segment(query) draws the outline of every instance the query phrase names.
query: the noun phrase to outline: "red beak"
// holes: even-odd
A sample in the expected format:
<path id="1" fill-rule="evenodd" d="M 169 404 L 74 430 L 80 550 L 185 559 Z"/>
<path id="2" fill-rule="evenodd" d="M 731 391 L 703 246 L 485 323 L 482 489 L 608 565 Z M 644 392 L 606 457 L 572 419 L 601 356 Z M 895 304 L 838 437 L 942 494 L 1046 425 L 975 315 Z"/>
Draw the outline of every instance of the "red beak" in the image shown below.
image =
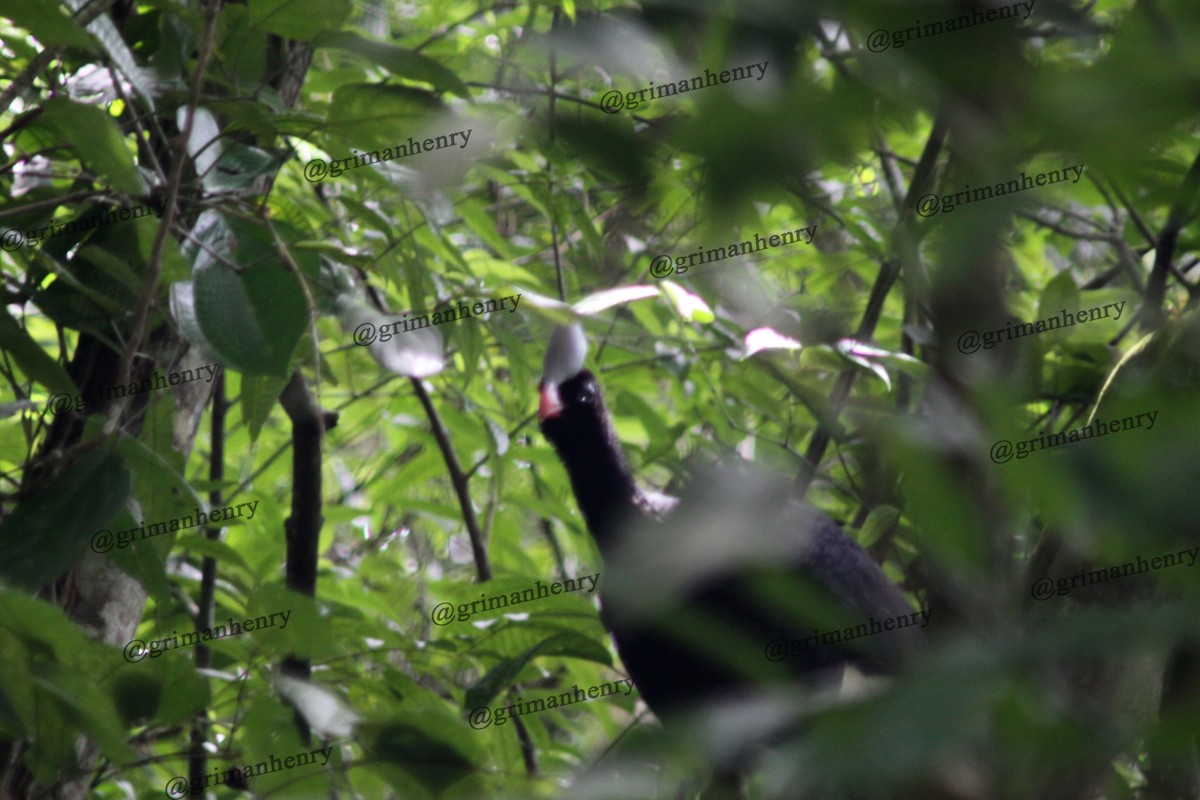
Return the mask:
<path id="1" fill-rule="evenodd" d="M 543 383 L 539 387 L 540 399 L 538 413 L 539 421 L 541 421 L 558 416 L 563 410 L 556 385 L 552 383 Z"/>

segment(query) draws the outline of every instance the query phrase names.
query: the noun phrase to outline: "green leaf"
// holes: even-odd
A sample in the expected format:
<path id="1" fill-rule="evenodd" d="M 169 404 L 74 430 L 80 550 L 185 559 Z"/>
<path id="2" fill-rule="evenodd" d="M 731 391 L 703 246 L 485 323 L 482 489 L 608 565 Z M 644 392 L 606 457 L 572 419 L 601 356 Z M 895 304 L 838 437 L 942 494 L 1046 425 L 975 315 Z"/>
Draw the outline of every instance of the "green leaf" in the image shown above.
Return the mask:
<path id="1" fill-rule="evenodd" d="M 404 145 L 406 153 L 408 148 L 407 141 L 410 136 L 416 140 L 424 138 L 421 133 L 431 114 L 444 108 L 428 91 L 399 86 L 359 83 L 340 86 L 335 92 L 328 114 L 327 128 L 357 147 L 366 149 Z"/>
<path id="2" fill-rule="evenodd" d="M 149 596 L 160 602 L 169 603 L 171 599 L 171 578 L 166 574 L 165 559 L 173 543 L 174 534 L 168 534 L 146 539 L 135 539 L 125 547 L 116 547 L 108 551 L 107 555 L 115 565 L 138 582 Z M 135 520 L 130 510 L 123 510 L 109 524 L 108 528 L 114 535 L 114 545 L 119 531 L 137 529 L 142 521 L 151 522 L 166 519 L 162 516 L 152 517 L 147 516 L 141 521 Z M 142 480 L 141 476 L 135 476 L 135 483 Z"/>
<path id="3" fill-rule="evenodd" d="M 40 743 L 33 758 L 34 770 L 39 773 L 73 767 L 72 736 L 60 737 L 67 746 L 62 748 L 49 741 L 59 737 L 46 735 L 46 731 L 65 731 L 76 725 L 94 737 L 107 757 L 122 763 L 134 758 L 135 754 L 128 745 L 116 710 L 109 698 L 96 686 L 97 674 L 109 674 L 120 661 L 114 649 L 91 642 L 56 606 L 26 595 L 0 591 L 0 666 L 6 679 L 0 683 L 0 699 L 8 700 L 9 724 L 16 722 L 30 732 L 41 732 L 35 739 Z"/>
<path id="4" fill-rule="evenodd" d="M 893 528 L 900 516 L 900 511 L 894 506 L 883 504 L 873 509 L 861 526 L 858 543 L 865 548 L 872 546 L 884 533 Z"/>
<path id="5" fill-rule="evenodd" d="M 281 155 L 238 143 L 234 143 L 226 146 L 221 157 L 212 170 L 205 175 L 204 182 L 205 188 L 214 191 L 230 191 L 250 188 L 260 176 L 276 172 L 286 159 Z"/>
<path id="6" fill-rule="evenodd" d="M 118 672 L 112 687 L 112 698 L 123 723 L 127 726 L 147 722 L 155 718 L 159 709 L 163 692 L 163 686 L 161 680 L 151 673 L 143 669 L 136 669 L 139 665 L 134 665 L 135 669 L 129 669 Z"/>
<path id="7" fill-rule="evenodd" d="M 175 466 L 168 458 L 179 462 L 178 455 L 168 449 L 166 457 L 153 449 L 144 441 L 122 434 L 117 442 L 116 449 L 127 466 L 134 471 L 136 494 L 141 507 L 142 519 L 149 522 L 173 518 L 196 507 L 205 508 L 205 503 Z M 94 416 L 88 418 L 86 431 L 90 435 L 98 436 L 103 424 L 100 417 Z M 170 447 L 169 440 L 159 443 L 159 447 Z M 147 419 L 161 419 L 156 407 L 156 413 Z M 173 404 L 166 400 L 166 406 L 169 410 Z M 152 433 L 144 430 L 143 435 Z M 156 404 L 161 401 L 156 397 Z"/>
<path id="8" fill-rule="evenodd" d="M 147 74 L 139 68 L 133 54 L 127 45 L 121 33 L 108 15 L 102 14 L 88 24 L 87 29 L 101 44 L 114 65 L 138 92 L 148 107 L 153 111 L 155 107 L 153 96 L 153 88 L 147 80 Z M 86 0 L 68 0 L 79 10 L 86 4 Z"/>
<path id="9" fill-rule="evenodd" d="M 249 572 L 253 571 L 238 552 L 222 542 L 209 539 L 205 536 L 194 533 L 179 536 L 176 542 L 177 547 L 185 548 L 202 556 L 208 556 L 225 563 L 238 566 Z"/>
<path id="10" fill-rule="evenodd" d="M 351 9 L 351 0 L 249 0 L 250 15 L 253 26 L 293 39 L 308 40 L 331 28 L 337 29 L 343 24 Z"/>
<path id="11" fill-rule="evenodd" d="M 196 223 L 197 236 L 207 247 L 188 248 L 194 260 L 194 287 L 196 315 L 205 339 L 218 354 L 221 361 L 246 373 L 287 376 L 293 354 L 308 321 L 308 310 L 303 291 L 296 276 L 282 262 L 269 233 L 260 226 L 238 219 L 226 221 L 219 213 L 208 211 Z M 293 260 L 303 265 L 314 281 L 319 268 L 316 254 L 293 253 Z M 249 267 L 238 271 L 212 257 L 210 251 Z"/>
<path id="12" fill-rule="evenodd" d="M 1051 316 L 1057 315 L 1064 309 L 1072 313 L 1080 307 L 1080 293 L 1070 270 L 1064 270 L 1048 282 L 1042 292 L 1038 304 L 1038 319 L 1045 319 Z M 1063 341 L 1069 333 L 1070 328 L 1060 328 L 1053 331 L 1047 331 L 1052 341 Z"/>
<path id="13" fill-rule="evenodd" d="M 558 656 L 584 659 L 607 665 L 611 664 L 610 656 L 604 647 L 590 638 L 574 633 L 559 633 L 544 640 L 516 658 L 504 660 L 494 667 L 467 691 L 464 701 L 464 709 L 468 711 L 487 705 L 496 697 L 511 687 L 516 677 L 529 661 L 538 656 Z"/>
<path id="14" fill-rule="evenodd" d="M 380 42 L 369 40 L 349 31 L 336 31 L 319 36 L 315 41 L 316 47 L 330 47 L 358 54 L 382 66 L 396 76 L 429 83 L 440 89 L 471 99 L 469 88 L 450 70 L 438 62 L 411 50 Z"/>
<path id="15" fill-rule="evenodd" d="M 139 665 L 144 669 L 151 670 L 167 691 L 163 693 L 156 716 L 157 723 L 169 725 L 185 723 L 198 711 L 209 706 L 211 693 L 209 687 L 209 682 L 199 675 L 189 662 L 182 659 L 160 659 L 155 663 L 143 662 Z"/>
<path id="16" fill-rule="evenodd" d="M 8 312 L 6 308 L 0 308 L 0 349 L 11 355 L 23 372 L 31 379 L 41 384 L 53 393 L 74 396 L 77 392 L 77 387 L 66 372 L 17 322 Z"/>
<path id="17" fill-rule="evenodd" d="M 477 769 L 476 763 L 483 760 L 480 749 L 469 736 L 465 736 L 461 726 L 430 709 L 407 709 L 402 720 L 366 723 L 361 727 L 359 733 L 372 760 L 401 770 L 405 775 L 399 776 L 384 768 L 384 773 L 391 781 L 399 796 L 414 797 L 414 790 L 404 778 L 415 779 L 424 790 L 439 797 L 454 785 L 471 777 Z"/>
<path id="18" fill-rule="evenodd" d="M 93 535 L 111 521 L 125 504 L 130 492 L 131 474 L 120 456 L 105 445 L 93 447 L 51 481 L 22 500 L 0 527 L 0 576 L 11 584 L 33 591 L 65 572 L 83 556 Z"/>
<path id="19" fill-rule="evenodd" d="M 131 761 L 136 757 L 136 752 L 126 742 L 126 735 L 119 715 L 111 697 L 100 690 L 92 676 L 63 664 L 43 665 L 34 678 L 40 694 L 56 701 L 70 725 L 78 726 L 96 742 L 105 756 L 119 763 Z"/>
<path id="20" fill-rule="evenodd" d="M 283 390 L 291 378 L 266 375 L 242 375 L 241 380 L 241 395 L 242 413 L 247 425 L 251 443 L 255 442 Z"/>
<path id="21" fill-rule="evenodd" d="M 32 33 L 43 46 L 63 45 L 78 48 L 88 52 L 95 52 L 94 42 L 75 22 L 63 7 L 57 3 L 31 3 L 26 0 L 0 0 L 0 16 L 9 19 Z"/>
<path id="22" fill-rule="evenodd" d="M 30 130 L 38 133 L 46 146 L 56 147 L 68 143 L 73 147 L 86 167 L 100 176 L 107 178 L 115 189 L 133 195 L 142 195 L 147 188 L 135 168 L 132 154 L 114 119 L 99 108 L 75 103 L 63 97 L 52 97 L 43 104 L 43 112 L 30 126 Z M 78 135 L 85 130 L 88 135 Z"/>

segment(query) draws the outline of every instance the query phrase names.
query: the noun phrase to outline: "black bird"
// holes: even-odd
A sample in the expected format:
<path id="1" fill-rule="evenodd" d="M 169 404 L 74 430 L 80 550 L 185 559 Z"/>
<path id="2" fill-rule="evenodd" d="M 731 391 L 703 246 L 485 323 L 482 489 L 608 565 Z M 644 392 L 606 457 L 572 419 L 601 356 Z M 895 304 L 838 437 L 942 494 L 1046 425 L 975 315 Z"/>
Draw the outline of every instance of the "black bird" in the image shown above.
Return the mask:
<path id="1" fill-rule="evenodd" d="M 799 682 L 813 689 L 837 688 L 848 664 L 867 675 L 894 672 L 904 655 L 922 639 L 927 614 L 916 612 L 879 566 L 828 517 L 794 500 L 751 472 L 727 469 L 692 482 L 682 501 L 645 491 L 635 483 L 594 375 L 583 367 L 587 345 L 579 326 L 559 327 L 552 334 L 539 387 L 540 427 L 566 467 L 577 503 L 606 565 L 601 581 L 602 620 L 612 635 L 624 665 L 646 703 L 661 719 L 687 708 L 739 694 L 767 681 Z"/>

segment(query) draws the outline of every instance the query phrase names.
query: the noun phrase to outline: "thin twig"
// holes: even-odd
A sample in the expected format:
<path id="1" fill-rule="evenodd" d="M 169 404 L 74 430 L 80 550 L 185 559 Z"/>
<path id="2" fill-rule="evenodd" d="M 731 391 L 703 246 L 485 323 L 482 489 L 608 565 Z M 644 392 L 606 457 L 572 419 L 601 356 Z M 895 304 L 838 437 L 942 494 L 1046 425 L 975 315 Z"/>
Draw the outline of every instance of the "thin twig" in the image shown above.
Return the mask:
<path id="1" fill-rule="evenodd" d="M 1172 269 L 1172 263 L 1180 232 L 1192 215 L 1192 208 L 1200 189 L 1200 153 L 1198 153 L 1185 175 L 1177 196 L 1170 210 L 1168 220 L 1159 237 L 1156 252 L 1155 263 L 1148 281 L 1142 315 L 1142 325 L 1148 332 L 1161 326 L 1163 318 L 1162 307 L 1165 296 L 1167 276 Z"/>
<path id="2" fill-rule="evenodd" d="M 144 336 L 148 314 L 156 292 L 167 238 L 176 215 L 179 196 L 185 168 L 190 162 L 187 156 L 187 148 L 194 122 L 194 112 L 200 101 L 204 79 L 215 44 L 217 17 L 220 5 L 219 0 L 209 0 L 206 16 L 204 36 L 193 77 L 189 100 L 185 110 L 185 122 L 176 143 L 170 178 L 167 185 L 162 221 L 153 244 L 142 294 L 135 309 L 134 320 L 128 341 L 121 355 L 116 378 L 117 385 L 128 383 L 134 357 Z M 113 404 L 104 425 L 104 435 L 110 435 L 115 429 L 132 396 L 127 395 Z"/>
<path id="3" fill-rule="evenodd" d="M 430 422 L 431 428 L 449 472 L 453 488 L 458 500 L 471 542 L 479 582 L 490 580 L 492 576 L 485 543 L 471 500 L 467 479 L 458 460 L 447 430 L 420 379 L 410 377 L 410 382 L 418 399 L 423 407 Z"/>
<path id="4" fill-rule="evenodd" d="M 225 373 L 222 369 L 216 377 L 212 398 L 210 458 L 209 475 L 212 485 L 209 498 L 211 508 L 218 508 L 224 505 L 221 487 L 224 481 L 225 439 L 225 418 L 227 406 L 225 387 Z M 196 711 L 190 736 L 191 752 L 188 762 L 189 786 L 202 785 L 207 772 L 208 754 L 204 747 L 208 733 L 208 707 Z M 218 565 L 215 557 L 208 555 L 203 558 L 201 568 L 200 594 L 195 622 L 197 631 L 211 628 L 214 620 L 215 586 Z M 212 652 L 204 643 L 197 643 L 194 658 L 197 671 L 211 668 Z M 204 525 L 204 534 L 209 541 L 218 541 L 220 534 L 220 526 Z"/>
<path id="5" fill-rule="evenodd" d="M 903 202 L 900 219 L 897 223 L 897 234 L 902 237 L 914 218 L 917 199 L 931 179 L 947 130 L 947 112 L 943 110 L 936 115 L 927 141 Z M 864 341 L 871 337 L 881 316 L 887 296 L 899 275 L 900 269 L 896 257 L 889 257 L 882 263 L 854 338 Z M 828 425 L 819 423 L 812 436 L 795 483 L 797 494 L 803 496 L 812 480 L 832 436 Z M 857 372 L 848 368 L 839 374 L 831 394 L 829 406 L 831 419 L 835 422 L 844 407 Z"/>
<path id="6" fill-rule="evenodd" d="M 7 112 L 13 101 L 19 94 L 30 88 L 37 75 L 49 66 L 53 61 L 59 57 L 65 48 L 61 45 L 44 50 L 32 59 L 29 64 L 0 95 L 0 114 Z M 116 0 L 100 0 L 78 11 L 74 18 L 76 24 L 85 29 L 93 21 L 115 4 Z"/>

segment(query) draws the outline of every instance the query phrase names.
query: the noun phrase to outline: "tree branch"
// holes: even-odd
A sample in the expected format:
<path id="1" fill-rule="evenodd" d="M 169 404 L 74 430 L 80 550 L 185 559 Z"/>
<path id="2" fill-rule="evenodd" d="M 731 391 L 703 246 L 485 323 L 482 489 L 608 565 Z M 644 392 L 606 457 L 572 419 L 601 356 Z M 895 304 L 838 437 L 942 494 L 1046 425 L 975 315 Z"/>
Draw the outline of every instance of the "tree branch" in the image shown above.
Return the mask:
<path id="1" fill-rule="evenodd" d="M 935 117 L 929 137 L 919 160 L 902 205 L 893 240 L 903 245 L 907 241 L 915 213 L 917 199 L 931 180 L 936 162 L 943 146 L 947 128 L 947 114 L 943 108 Z M 882 262 L 854 338 L 865 341 L 871 338 L 881 316 L 888 295 L 900 273 L 900 261 L 893 255 Z M 831 438 L 830 428 L 825 424 L 820 422 L 814 431 L 795 482 L 796 493 L 801 497 L 806 493 Z M 857 372 L 848 368 L 840 373 L 831 392 L 829 407 L 832 421 L 836 421 L 844 407 Z"/>
<path id="2" fill-rule="evenodd" d="M 1159 236 L 1156 251 L 1155 263 L 1148 281 L 1141 321 L 1144 329 L 1151 331 L 1161 327 L 1163 320 L 1162 304 L 1165 298 L 1167 274 L 1172 271 L 1172 262 L 1181 230 L 1191 215 L 1191 210 L 1200 191 L 1200 153 L 1198 153 L 1187 172 L 1171 210 L 1165 227 Z"/>
<path id="3" fill-rule="evenodd" d="M 447 431 L 420 378 L 410 378 L 410 382 L 430 421 L 431 429 L 441 451 L 449 472 L 453 488 L 457 497 L 471 543 L 479 582 L 488 581 L 492 576 L 486 546 L 470 497 L 467 479 L 458 460 Z"/>
<path id="4" fill-rule="evenodd" d="M 221 488 L 224 479 L 225 435 L 225 417 L 228 404 L 225 391 L 225 370 L 220 370 L 215 378 L 212 397 L 211 430 L 211 449 L 209 465 L 209 476 L 213 487 L 209 494 L 210 508 L 217 508 L 224 505 Z M 208 708 L 198 710 L 193 722 L 190 738 L 191 750 L 189 757 L 189 786 L 203 786 L 207 770 L 207 753 L 203 746 L 207 737 Z M 213 623 L 217 562 L 213 556 L 205 556 L 202 562 L 199 600 L 195 621 L 197 631 L 211 628 Z M 194 664 L 199 671 L 211 667 L 211 650 L 201 642 L 196 645 Z M 220 537 L 220 528 L 206 525 L 203 532 L 208 540 L 215 541 Z"/>
<path id="5" fill-rule="evenodd" d="M 279 399 L 293 426 L 293 460 L 291 513 L 285 524 L 286 548 L 286 585 L 292 590 L 309 597 L 315 597 L 320 532 L 322 527 L 321 452 L 324 416 L 311 394 L 301 373 L 295 371 Z M 309 661 L 289 654 L 283 661 L 282 668 L 285 674 L 305 681 L 310 675 Z M 306 720 L 297 713 L 296 720 L 304 742 L 310 741 L 310 731 Z"/>

